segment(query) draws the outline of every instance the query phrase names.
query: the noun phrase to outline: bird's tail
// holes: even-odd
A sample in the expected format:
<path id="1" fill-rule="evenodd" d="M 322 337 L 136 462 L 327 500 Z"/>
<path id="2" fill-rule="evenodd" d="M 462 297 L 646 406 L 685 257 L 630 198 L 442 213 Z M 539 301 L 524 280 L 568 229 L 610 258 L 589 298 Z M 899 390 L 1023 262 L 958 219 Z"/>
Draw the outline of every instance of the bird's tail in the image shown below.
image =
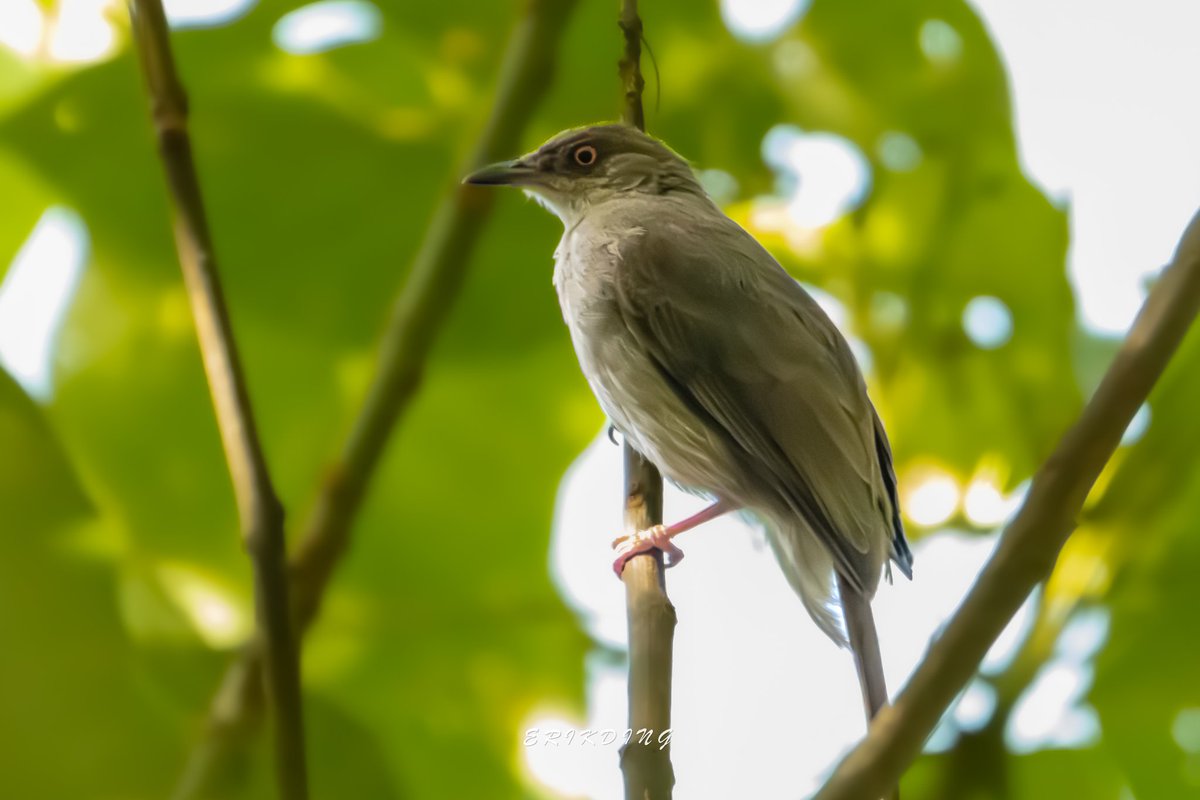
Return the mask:
<path id="1" fill-rule="evenodd" d="M 888 701 L 879 643 L 869 599 L 851 586 L 839 574 L 838 587 L 846 630 L 859 678 L 868 726 L 871 720 Z M 899 788 L 895 787 L 888 800 L 899 800 Z"/>
<path id="2" fill-rule="evenodd" d="M 817 626 L 841 648 L 849 645 L 839 620 L 837 606 L 832 602 L 834 565 L 828 550 L 811 534 L 806 525 L 792 518 L 780 518 L 764 517 L 766 537 L 785 576 Z"/>

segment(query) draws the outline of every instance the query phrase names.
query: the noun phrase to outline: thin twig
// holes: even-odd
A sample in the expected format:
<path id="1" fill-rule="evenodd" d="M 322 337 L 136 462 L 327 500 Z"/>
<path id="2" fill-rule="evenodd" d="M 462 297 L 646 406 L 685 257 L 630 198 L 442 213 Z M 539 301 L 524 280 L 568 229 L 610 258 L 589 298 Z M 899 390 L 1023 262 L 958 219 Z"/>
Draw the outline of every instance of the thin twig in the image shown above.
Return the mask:
<path id="1" fill-rule="evenodd" d="M 623 120 L 627 124 L 644 131 L 645 127 L 643 105 L 644 80 L 641 71 L 641 42 L 643 38 L 643 26 L 638 11 L 636 0 L 622 0 L 618 24 L 623 33 L 624 43 L 623 56 L 618 63 L 619 73 L 622 83 L 624 94 Z"/>
<path id="2" fill-rule="evenodd" d="M 188 134 L 186 97 L 174 66 L 166 20 L 160 0 L 130 0 L 130 14 L 152 107 L 152 114 L 175 211 L 175 239 L 197 329 L 200 348 L 235 493 L 244 544 L 253 563 L 258 646 L 266 668 L 263 677 L 274 723 L 277 773 L 281 796 L 287 800 L 302 800 L 308 796 L 298 658 L 292 631 L 285 560 L 284 513 L 273 487 L 260 442 L 222 290 Z"/>
<path id="3" fill-rule="evenodd" d="M 654 550 L 635 556 L 627 562 L 621 575 L 626 588 L 629 646 L 629 728 L 634 734 L 620 752 L 626 798 L 641 800 L 670 800 L 674 783 L 669 744 L 673 642 L 676 612 L 666 593 L 662 551 Z M 633 533 L 662 522 L 663 481 L 657 469 L 626 443 L 624 449 L 626 527 Z M 619 23 L 624 36 L 624 51 L 618 67 L 624 91 L 623 120 L 644 131 L 643 95 L 644 84 L 639 62 L 643 28 L 635 0 L 622 0 Z"/>
<path id="4" fill-rule="evenodd" d="M 1200 309 L 1200 213 L 1196 214 L 1183 235 L 1172 263 L 1156 283 L 1123 345 L 1078 422 L 1066 435 L 1035 477 L 1028 498 L 1003 535 L 999 548 L 894 705 L 881 711 L 864 740 L 842 761 L 819 794 L 816 800 L 854 800 L 882 795 L 912 762 L 949 704 L 975 673 L 983 656 L 1034 587 L 1050 575 L 1059 553 L 1076 526 L 1076 518 L 1091 487 L 1114 452 L 1127 425 L 1151 391 Z"/>
<path id="5" fill-rule="evenodd" d="M 518 21 L 507 46 L 491 114 L 464 169 L 455 172 L 425 234 L 407 278 L 394 303 L 383 336 L 373 382 L 338 459 L 329 469 L 290 565 L 294 619 L 301 634 L 314 622 L 330 579 L 350 543 L 353 525 L 394 427 L 414 397 L 432 344 L 461 288 L 471 255 L 490 213 L 493 194 L 479 187 L 459 184 L 458 177 L 474 168 L 510 155 L 518 149 L 526 126 L 551 82 L 560 38 L 577 0 L 532 0 Z M 259 653 L 248 646 L 228 669 L 210 707 L 206 733 L 193 752 L 174 797 L 178 800 L 202 796 L 233 773 L 257 724 L 262 701 L 258 694 Z"/>

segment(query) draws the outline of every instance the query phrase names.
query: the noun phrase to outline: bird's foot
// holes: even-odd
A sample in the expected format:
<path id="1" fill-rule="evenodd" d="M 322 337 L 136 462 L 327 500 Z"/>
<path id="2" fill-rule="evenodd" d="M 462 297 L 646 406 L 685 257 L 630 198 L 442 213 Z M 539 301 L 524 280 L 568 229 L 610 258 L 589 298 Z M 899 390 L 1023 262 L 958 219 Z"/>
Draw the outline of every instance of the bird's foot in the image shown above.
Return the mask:
<path id="1" fill-rule="evenodd" d="M 657 548 L 663 551 L 665 556 L 665 566 L 669 568 L 678 564 L 684 557 L 683 551 L 671 542 L 674 532 L 660 524 L 631 535 L 622 536 L 615 540 L 612 545 L 617 554 L 613 564 L 614 571 L 619 578 L 627 561 L 635 555 Z"/>

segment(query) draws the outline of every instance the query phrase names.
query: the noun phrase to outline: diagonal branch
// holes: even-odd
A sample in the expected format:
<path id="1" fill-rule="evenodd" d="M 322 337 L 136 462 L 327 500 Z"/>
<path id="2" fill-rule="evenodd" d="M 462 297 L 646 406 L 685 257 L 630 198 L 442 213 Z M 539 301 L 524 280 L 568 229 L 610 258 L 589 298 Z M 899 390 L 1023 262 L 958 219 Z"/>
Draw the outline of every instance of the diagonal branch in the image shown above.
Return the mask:
<path id="1" fill-rule="evenodd" d="M 392 430 L 416 393 L 428 353 L 460 290 L 476 244 L 490 212 L 494 193 L 482 187 L 459 183 L 458 176 L 517 152 L 523 131 L 550 84 L 560 38 L 577 0 L 533 0 L 519 21 L 508 46 L 491 115 L 465 168 L 455 173 L 449 193 L 437 207 L 404 286 L 395 301 L 384 334 L 374 379 L 339 459 L 329 471 L 291 566 L 298 619 L 304 628 L 316 617 L 324 590 L 349 541 L 350 530 Z"/>
<path id="2" fill-rule="evenodd" d="M 1035 477 L 1027 500 L 1006 530 L 997 551 L 894 705 L 881 711 L 864 740 L 841 762 L 816 798 L 820 800 L 855 800 L 883 795 L 915 758 L 947 707 L 975 673 L 983 656 L 1034 587 L 1050 575 L 1060 550 L 1073 531 L 1085 498 L 1119 443 L 1122 434 L 1180 344 L 1200 308 L 1200 212 L 1184 232 L 1173 261 L 1156 283 L 1123 345 L 1078 422 L 1070 429 Z"/>
<path id="3" fill-rule="evenodd" d="M 415 395 L 428 354 L 460 290 L 473 251 L 491 210 L 492 194 L 475 186 L 458 184 L 457 175 L 516 152 L 525 127 L 550 84 L 560 39 L 577 0 L 531 0 L 514 30 L 506 50 L 492 112 L 464 169 L 456 172 L 431 221 L 408 276 L 395 301 L 383 335 L 374 380 L 338 459 L 329 469 L 290 565 L 293 616 L 301 633 L 316 619 L 326 587 L 350 543 L 353 525 L 393 429 Z M 236 772 L 248 739 L 252 737 L 261 713 L 259 651 L 251 645 L 229 666 L 211 705 L 205 736 L 193 752 L 174 796 L 179 800 L 201 796 Z"/>
<path id="4" fill-rule="evenodd" d="M 284 800 L 307 798 L 303 721 L 298 658 L 291 625 L 285 558 L 284 513 L 273 487 L 259 439 L 221 285 L 188 134 L 186 97 L 174 66 L 166 20 L 160 0 L 130 0 L 131 18 L 152 107 L 152 116 L 175 210 L 175 239 L 197 329 L 200 348 L 235 493 L 244 544 L 253 562 L 258 647 L 265 667 L 263 676 L 274 721 L 277 777 Z"/>
<path id="5" fill-rule="evenodd" d="M 666 593 L 662 551 L 654 550 L 635 556 L 627 562 L 621 576 L 626 588 L 629 647 L 629 729 L 634 734 L 620 752 L 626 798 L 641 800 L 670 800 L 675 778 L 670 758 L 669 737 L 660 739 L 670 728 L 671 683 L 676 612 Z M 626 443 L 624 449 L 626 527 L 634 533 L 662 522 L 663 481 L 657 469 Z M 644 83 L 640 68 L 642 25 L 635 0 L 622 0 L 619 24 L 624 36 L 624 54 L 618 65 L 624 92 L 623 118 L 625 123 L 645 130 L 642 99 Z"/>

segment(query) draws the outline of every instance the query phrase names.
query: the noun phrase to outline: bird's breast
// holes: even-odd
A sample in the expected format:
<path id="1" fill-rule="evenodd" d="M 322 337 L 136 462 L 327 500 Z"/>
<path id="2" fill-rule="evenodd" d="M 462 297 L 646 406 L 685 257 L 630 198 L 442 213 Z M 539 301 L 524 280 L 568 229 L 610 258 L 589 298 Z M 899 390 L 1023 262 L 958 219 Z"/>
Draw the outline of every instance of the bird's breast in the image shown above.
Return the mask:
<path id="1" fill-rule="evenodd" d="M 741 489 L 730 484 L 741 480 L 736 470 L 722 458 L 724 446 L 679 397 L 625 321 L 618 302 L 615 283 L 620 267 L 620 248 L 610 240 L 598 240 L 585 247 L 565 239 L 556 254 L 555 283 L 563 314 L 582 371 L 602 410 L 633 447 L 656 464 L 669 478 L 684 486 L 727 497 L 740 495 Z"/>

